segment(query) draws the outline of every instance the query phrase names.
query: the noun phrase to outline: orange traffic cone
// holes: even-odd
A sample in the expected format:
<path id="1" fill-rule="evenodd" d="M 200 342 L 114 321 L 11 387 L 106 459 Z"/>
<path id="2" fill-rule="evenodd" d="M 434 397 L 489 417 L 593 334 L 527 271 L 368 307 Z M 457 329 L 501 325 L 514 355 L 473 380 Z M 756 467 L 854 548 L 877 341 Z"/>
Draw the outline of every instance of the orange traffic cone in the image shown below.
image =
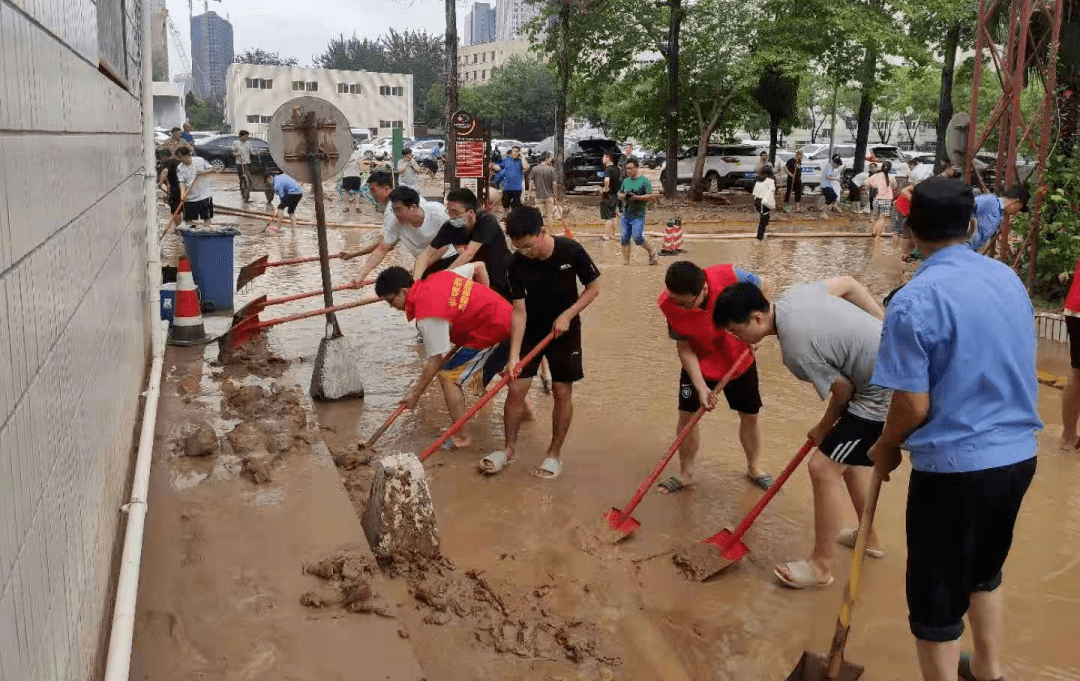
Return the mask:
<path id="1" fill-rule="evenodd" d="M 662 247 L 660 254 L 663 255 L 674 255 L 678 252 L 673 247 L 675 229 L 674 224 L 674 220 L 669 219 L 665 228 Z"/>
<path id="2" fill-rule="evenodd" d="M 674 221 L 671 246 L 672 251 L 677 254 L 685 252 L 683 248 L 683 230 L 681 222 L 681 218 L 675 218 Z"/>
<path id="3" fill-rule="evenodd" d="M 188 257 L 180 256 L 178 263 L 178 268 L 176 282 L 176 296 L 174 317 L 170 331 L 169 343 L 173 345 L 190 345 L 203 341 L 206 337 L 199 303 Z"/>

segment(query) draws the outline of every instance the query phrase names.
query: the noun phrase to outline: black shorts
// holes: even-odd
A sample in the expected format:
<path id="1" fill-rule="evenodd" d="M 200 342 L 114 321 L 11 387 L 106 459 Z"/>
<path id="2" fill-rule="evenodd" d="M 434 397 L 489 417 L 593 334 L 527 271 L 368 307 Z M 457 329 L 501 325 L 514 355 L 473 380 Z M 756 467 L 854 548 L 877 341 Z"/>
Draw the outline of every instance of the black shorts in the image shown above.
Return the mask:
<path id="1" fill-rule="evenodd" d="M 759 389 L 759 382 L 756 359 L 743 374 L 729 382 L 725 387 L 723 391 L 730 409 L 739 413 L 755 415 L 759 413 L 762 406 L 762 402 Z M 697 392 L 694 388 L 687 372 L 682 369 L 679 379 L 679 389 L 678 410 L 691 413 L 696 412 L 701 405 Z M 706 379 L 706 385 L 713 390 L 721 381 Z"/>
<path id="2" fill-rule="evenodd" d="M 618 200 L 617 196 L 613 196 L 610 198 L 601 198 L 600 211 L 601 220 L 615 219 L 618 214 Z"/>
<path id="3" fill-rule="evenodd" d="M 348 176 L 342 178 L 342 189 L 345 191 L 359 192 L 362 187 L 362 178 L 357 176 Z"/>
<path id="4" fill-rule="evenodd" d="M 444 257 L 428 266 L 422 274 L 421 279 L 425 279 L 432 274 L 445 270 L 455 261 L 457 255 Z"/>
<path id="5" fill-rule="evenodd" d="M 542 350 L 538 357 L 523 369 L 519 375 L 520 378 L 532 378 L 537 374 L 541 358 L 547 357 L 553 383 L 571 383 L 582 380 L 584 376 L 583 369 L 581 335 L 580 324 L 573 324 L 567 332 L 555 339 Z M 520 350 L 521 357 L 525 357 L 537 344 L 541 338 L 529 338 L 527 331 Z"/>
<path id="6" fill-rule="evenodd" d="M 278 206 L 278 210 L 286 210 L 289 215 L 293 215 L 295 212 L 298 204 L 304 195 L 300 193 L 298 194 L 288 194 L 283 198 L 280 199 Z"/>
<path id="7" fill-rule="evenodd" d="M 183 216 L 185 221 L 190 222 L 198 220 L 208 220 L 213 218 L 213 205 L 212 198 L 209 198 L 198 201 L 189 201 L 185 202 Z"/>
<path id="8" fill-rule="evenodd" d="M 820 451 L 837 463 L 856 466 L 872 466 L 873 462 L 868 457 L 868 451 L 879 438 L 883 430 L 884 422 L 865 419 L 854 415 L 849 412 L 845 412 L 819 446 Z"/>
<path id="9" fill-rule="evenodd" d="M 963 617 L 968 610 L 971 592 L 992 592 L 1001 584 L 1003 566 L 1010 550 L 1015 523 L 1025 494 L 1036 470 L 1036 457 L 1015 464 L 978 471 L 958 473 L 930 473 L 912 470 L 910 478 L 906 515 L 908 554 L 906 582 L 910 629 L 917 639 L 934 642 L 959 640 L 964 630 Z"/>
<path id="10" fill-rule="evenodd" d="M 521 190 L 503 190 L 502 193 L 501 204 L 504 209 L 515 208 L 521 206 Z"/>
<path id="11" fill-rule="evenodd" d="M 178 187 L 174 189 L 170 188 L 168 199 L 168 203 L 171 214 L 175 214 L 181 205 L 181 193 Z"/>
<path id="12" fill-rule="evenodd" d="M 1080 317 L 1076 317 L 1066 314 L 1065 319 L 1066 327 L 1069 339 L 1071 364 L 1072 368 L 1076 369 L 1080 369 Z"/>

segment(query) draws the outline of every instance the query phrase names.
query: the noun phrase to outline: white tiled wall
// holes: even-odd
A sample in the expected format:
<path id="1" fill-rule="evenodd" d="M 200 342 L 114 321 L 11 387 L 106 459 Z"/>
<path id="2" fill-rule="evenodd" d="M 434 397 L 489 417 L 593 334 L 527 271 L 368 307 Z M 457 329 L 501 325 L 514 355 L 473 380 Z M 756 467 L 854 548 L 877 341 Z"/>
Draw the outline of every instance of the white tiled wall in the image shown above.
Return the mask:
<path id="1" fill-rule="evenodd" d="M 146 364 L 144 203 L 141 170 L 139 1 L 126 1 L 130 93 L 97 71 L 97 7 L 92 0 L 0 0 L 0 237 L 0 681 L 83 680 L 95 677 L 109 621 L 109 589 L 122 523 L 120 510 L 130 473 L 134 428 Z"/>

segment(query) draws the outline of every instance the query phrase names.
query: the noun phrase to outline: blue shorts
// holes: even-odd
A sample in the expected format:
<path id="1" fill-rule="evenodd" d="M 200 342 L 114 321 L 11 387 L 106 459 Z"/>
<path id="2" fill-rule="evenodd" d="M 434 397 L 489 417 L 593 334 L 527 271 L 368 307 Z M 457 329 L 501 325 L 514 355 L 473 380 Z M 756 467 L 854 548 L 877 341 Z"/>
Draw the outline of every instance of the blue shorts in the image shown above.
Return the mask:
<path id="1" fill-rule="evenodd" d="M 476 393 L 482 392 L 494 376 L 505 370 L 509 357 L 509 338 L 497 345 L 482 349 L 460 348 L 449 358 L 440 373 L 442 377 Z"/>
<path id="2" fill-rule="evenodd" d="M 624 213 L 621 219 L 621 244 L 625 246 L 629 244 L 632 239 L 637 245 L 641 245 L 645 244 L 644 231 L 645 220 L 644 216 L 638 217 L 631 216 Z"/>

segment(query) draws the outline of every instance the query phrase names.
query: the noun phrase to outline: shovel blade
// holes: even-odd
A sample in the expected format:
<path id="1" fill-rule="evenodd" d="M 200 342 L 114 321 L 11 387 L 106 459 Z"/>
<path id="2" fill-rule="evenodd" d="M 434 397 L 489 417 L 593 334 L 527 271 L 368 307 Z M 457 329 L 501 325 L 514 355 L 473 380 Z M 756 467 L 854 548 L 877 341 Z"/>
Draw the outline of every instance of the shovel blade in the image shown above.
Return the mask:
<path id="1" fill-rule="evenodd" d="M 268 260 L 268 256 L 264 255 L 241 268 L 238 274 L 236 286 L 236 290 L 239 291 L 255 278 L 265 272 Z"/>
<path id="2" fill-rule="evenodd" d="M 246 318 L 238 324 L 233 326 L 227 334 L 230 349 L 237 350 L 251 340 L 259 328 L 259 320 L 258 316 L 251 316 Z"/>
<path id="3" fill-rule="evenodd" d="M 739 540 L 735 540 L 730 531 L 724 529 L 715 535 L 699 543 L 682 550 L 673 555 L 673 561 L 689 579 L 700 582 L 711 578 L 742 558 L 748 553 L 748 547 Z"/>
<path id="4" fill-rule="evenodd" d="M 748 547 L 740 540 L 734 539 L 731 532 L 725 528 L 713 536 L 706 539 L 703 543 L 711 544 L 717 547 L 721 550 L 724 559 L 732 563 L 742 559 L 748 552 Z"/>
<path id="5" fill-rule="evenodd" d="M 828 661 L 825 656 L 807 651 L 803 653 L 797 665 L 785 681 L 857 681 L 862 676 L 864 669 L 861 665 L 857 665 L 841 660 L 838 675 L 830 679 L 828 671 Z"/>
<path id="6" fill-rule="evenodd" d="M 613 508 L 605 514 L 599 535 L 600 539 L 606 543 L 615 544 L 629 536 L 641 526 L 639 522 L 631 516 L 625 515 L 621 509 Z"/>
<path id="7" fill-rule="evenodd" d="M 233 323 L 236 324 L 248 317 L 260 314 L 266 308 L 267 296 L 262 295 L 247 304 L 235 312 L 233 316 Z"/>

